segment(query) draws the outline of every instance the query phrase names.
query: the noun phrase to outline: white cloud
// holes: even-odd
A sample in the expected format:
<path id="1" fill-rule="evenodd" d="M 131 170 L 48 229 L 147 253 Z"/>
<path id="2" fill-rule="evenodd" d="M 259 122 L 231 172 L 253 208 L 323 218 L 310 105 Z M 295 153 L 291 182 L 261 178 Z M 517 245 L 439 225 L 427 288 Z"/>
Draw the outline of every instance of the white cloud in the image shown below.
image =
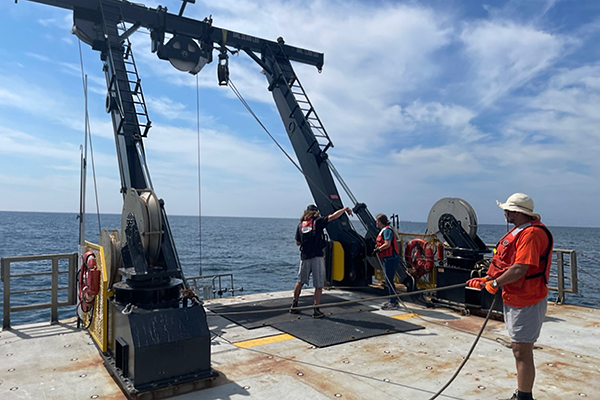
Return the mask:
<path id="1" fill-rule="evenodd" d="M 564 45 L 564 40 L 557 36 L 525 25 L 518 25 L 509 21 L 496 22 L 492 21 L 484 21 L 466 26 L 460 36 L 465 46 L 465 51 L 470 60 L 472 65 L 470 73 L 474 74 L 475 79 L 473 85 L 480 97 L 480 105 L 485 108 L 495 102 L 498 98 L 523 85 L 537 74 L 546 69 L 560 56 Z"/>
<path id="2" fill-rule="evenodd" d="M 275 41 L 280 35 L 291 45 L 325 53 L 325 65 L 321 75 L 311 66 L 292 64 L 335 145 L 328 153 L 357 198 L 368 203 L 372 211 L 397 212 L 407 220 L 424 220 L 431 206 L 441 197 L 463 197 L 475 207 L 482 223 L 502 221 L 494 202 L 518 190 L 529 193 L 551 224 L 600 225 L 591 200 L 600 196 L 596 178 L 600 172 L 599 149 L 600 63 L 594 49 L 599 30 L 594 22 L 580 26 L 569 19 L 556 20 L 556 9 L 565 5 L 553 1 L 527 4 L 506 2 L 482 15 L 479 3 L 461 3 L 461 7 L 441 6 L 439 2 L 363 2 L 276 0 L 268 4 L 239 0 L 203 1 L 187 5 L 185 16 L 200 19 L 212 14 L 215 26 Z M 0 117 L 3 123 L 0 139 L 7 149 L 3 154 L 28 161 L 40 157 L 41 149 L 27 159 L 27 148 L 37 143 L 48 149 L 51 168 L 23 171 L 36 184 L 45 185 L 41 176 L 59 177 L 78 165 L 78 143 L 82 138 L 83 105 L 77 48 L 68 32 L 71 14 L 48 13 L 49 7 L 31 5 L 33 20 L 47 19 L 46 25 L 35 24 L 35 37 L 15 37 L 2 52 L 0 83 Z M 228 88 L 216 86 L 216 60 L 198 75 L 202 153 L 202 194 L 205 213 L 216 215 L 293 216 L 311 200 L 304 179 L 268 140 Z M 176 70 L 150 52 L 149 34 L 140 32 L 132 36 L 136 59 L 154 127 L 145 141 L 151 175 L 159 196 L 167 200 L 169 214 L 196 213 L 198 195 L 196 109 L 196 77 Z M 105 201 L 118 213 L 120 206 L 112 126 L 104 110 L 105 83 L 97 53 L 83 45 L 86 74 L 90 73 L 90 115 L 95 148 Z M 243 53 L 230 57 L 231 78 L 246 100 L 286 148 L 290 148 L 261 69 Z M 1 191 L 15 197 L 1 203 L 17 205 L 25 192 L 6 174 L 0 178 Z M 173 14 L 179 12 L 180 0 L 152 1 L 146 5 L 167 4 Z M 71 162 L 57 162 L 72 151 Z M 577 13 L 579 4 L 569 3 Z"/>

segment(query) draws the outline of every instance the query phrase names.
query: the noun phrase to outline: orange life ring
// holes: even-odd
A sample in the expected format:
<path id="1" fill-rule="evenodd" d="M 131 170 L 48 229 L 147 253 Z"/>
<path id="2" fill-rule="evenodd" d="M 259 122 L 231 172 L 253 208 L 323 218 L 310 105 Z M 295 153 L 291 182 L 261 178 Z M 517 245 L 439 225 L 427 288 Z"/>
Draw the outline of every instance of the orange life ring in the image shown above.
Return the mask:
<path id="1" fill-rule="evenodd" d="M 406 245 L 404 254 L 407 264 L 415 270 L 418 276 L 424 275 L 430 272 L 434 265 L 434 253 L 432 245 L 424 240 L 419 238 L 414 238 Z"/>
<path id="2" fill-rule="evenodd" d="M 87 251 L 82 258 L 82 264 L 80 269 L 79 284 L 79 298 L 82 311 L 87 312 L 91 309 L 94 298 L 99 292 L 100 286 L 100 270 L 97 268 L 96 257 L 92 251 Z"/>

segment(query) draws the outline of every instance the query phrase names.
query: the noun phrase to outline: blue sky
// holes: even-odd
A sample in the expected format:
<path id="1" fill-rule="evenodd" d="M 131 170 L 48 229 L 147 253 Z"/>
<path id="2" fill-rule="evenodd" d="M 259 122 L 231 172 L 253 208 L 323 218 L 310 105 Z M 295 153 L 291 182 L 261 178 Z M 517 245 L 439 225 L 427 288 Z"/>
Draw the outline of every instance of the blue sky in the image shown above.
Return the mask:
<path id="1" fill-rule="evenodd" d="M 200 19 L 212 15 L 215 26 L 273 40 L 280 36 L 290 45 L 325 53 L 325 64 L 321 74 L 313 67 L 295 64 L 295 68 L 334 144 L 328 154 L 358 200 L 367 204 L 372 213 L 396 213 L 407 221 L 425 221 L 432 205 L 442 197 L 462 197 L 475 208 L 480 223 L 503 223 L 503 215 L 494 203 L 518 191 L 533 197 L 536 208 L 548 225 L 600 227 L 600 112 L 600 3 L 595 1 L 303 1 L 201 0 L 187 6 L 185 16 Z M 197 77 L 178 71 L 151 53 L 149 35 L 142 30 L 131 37 L 153 126 L 145 142 L 151 176 L 158 196 L 164 199 L 168 214 L 202 215 L 297 217 L 312 199 L 303 177 L 269 139 L 228 88 L 217 85 L 216 61 L 205 67 Z M 78 211 L 80 147 L 84 139 L 84 102 L 79 43 L 71 33 L 71 12 L 22 0 L 0 3 L 0 32 L 5 39 L 0 47 L 0 211 Z M 122 201 L 113 134 L 109 116 L 104 110 L 106 88 L 98 54 L 82 43 L 83 70 L 89 81 L 89 108 L 101 213 L 120 213 Z M 245 55 L 230 57 L 231 79 L 281 145 L 292 152 L 260 68 Z M 182 3 L 175 0 L 145 1 L 146 6 L 166 5 L 175 14 Z M 201 206 L 198 187 L 198 120 L 200 125 Z M 88 178 L 88 211 L 95 211 L 91 174 Z"/>

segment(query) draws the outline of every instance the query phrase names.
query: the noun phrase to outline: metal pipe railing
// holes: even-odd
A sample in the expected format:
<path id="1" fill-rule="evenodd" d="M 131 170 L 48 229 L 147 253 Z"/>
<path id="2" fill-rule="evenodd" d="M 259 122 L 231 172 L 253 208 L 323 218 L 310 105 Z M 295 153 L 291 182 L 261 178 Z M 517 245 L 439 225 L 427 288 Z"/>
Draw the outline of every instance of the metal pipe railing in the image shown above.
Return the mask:
<path id="1" fill-rule="evenodd" d="M 76 281 L 78 253 L 69 253 L 67 254 L 57 254 L 11 257 L 4 257 L 0 259 L 0 274 L 3 285 L 3 321 L 2 325 L 4 330 L 10 329 L 10 317 L 12 312 L 43 309 L 51 309 L 51 324 L 58 324 L 58 307 L 76 305 Z M 51 275 L 51 285 L 49 288 L 30 289 L 11 291 L 11 279 L 22 279 L 35 276 L 44 276 Z M 39 303 L 11 306 L 10 296 L 14 294 L 18 294 L 44 292 L 51 292 L 51 299 L 49 303 Z M 15 263 L 47 261 L 51 260 L 51 267 L 49 272 L 31 272 L 27 273 L 11 274 L 11 264 Z M 59 275 L 68 273 L 68 286 L 59 286 Z M 60 290 L 67 290 L 67 301 L 60 302 L 58 299 L 58 294 Z M 64 259 L 68 259 L 68 270 L 59 270 L 59 262 Z"/>
<path id="2" fill-rule="evenodd" d="M 215 294 L 219 294 L 220 298 L 224 293 L 231 292 L 231 296 L 235 296 L 235 291 L 232 272 L 225 274 L 220 274 L 196 276 L 187 278 L 189 285 L 198 293 L 202 288 L 203 299 L 206 300 L 215 298 Z M 230 288 L 223 287 L 223 278 L 229 277 Z M 199 286 L 199 281 L 205 281 L 210 279 L 210 283 L 205 285 Z M 238 291 L 244 291 L 241 287 Z"/>
<path id="3" fill-rule="evenodd" d="M 557 274 L 555 275 L 551 274 L 551 278 L 557 278 L 557 286 L 548 286 L 549 290 L 557 291 L 558 295 L 556 301 L 559 304 L 563 304 L 565 297 L 565 293 L 569 293 L 578 294 L 578 288 L 577 263 L 576 253 L 574 250 L 560 249 L 554 249 L 553 252 L 557 262 L 552 264 L 556 266 Z M 566 266 L 568 266 L 569 273 L 565 275 Z M 565 256 L 568 256 L 568 260 L 565 260 Z M 568 288 L 565 283 L 565 282 L 569 283 Z"/>
<path id="4" fill-rule="evenodd" d="M 551 279 L 556 279 L 557 283 L 557 286 L 548 285 L 549 290 L 558 292 L 556 302 L 561 305 L 564 301 L 566 293 L 578 294 L 578 285 L 577 262 L 576 251 L 569 249 L 559 249 L 555 248 L 553 251 L 553 259 L 550 276 Z M 493 249 L 496 245 L 485 244 L 488 248 Z M 556 270 L 556 274 L 554 274 L 554 267 Z"/>

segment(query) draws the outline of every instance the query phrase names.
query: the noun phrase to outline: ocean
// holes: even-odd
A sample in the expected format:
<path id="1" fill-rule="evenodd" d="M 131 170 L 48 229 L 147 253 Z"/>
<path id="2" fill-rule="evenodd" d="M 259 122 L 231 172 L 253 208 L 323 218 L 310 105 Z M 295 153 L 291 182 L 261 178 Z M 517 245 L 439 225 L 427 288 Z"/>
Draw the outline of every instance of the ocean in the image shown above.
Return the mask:
<path id="1" fill-rule="evenodd" d="M 169 221 L 182 267 L 186 277 L 203 275 L 233 273 L 236 295 L 285 290 L 292 290 L 299 261 L 299 251 L 294 240 L 294 232 L 299 219 L 285 218 L 257 218 L 169 216 Z M 76 213 L 8 212 L 0 212 L 0 257 L 77 252 L 79 226 Z M 600 248 L 600 228 L 550 227 L 555 239 L 555 248 L 577 250 L 580 295 L 566 294 L 566 303 L 599 308 L 600 304 Z M 11 325 L 50 320 L 50 309 L 11 313 Z M 506 225 L 482 225 L 478 226 L 478 234 L 485 244 L 495 243 L 506 231 Z M 100 229 L 97 214 L 86 215 L 86 239 L 97 244 Z M 49 292 L 38 294 L 13 295 L 10 300 L 13 305 L 49 301 Z M 100 214 L 100 227 L 109 229 L 120 228 L 121 215 L 113 214 Z M 37 276 L 12 288 L 11 291 L 50 286 Z M 401 222 L 400 232 L 425 233 L 426 224 L 414 222 Z M 63 307 L 58 315 L 62 318 L 74 315 L 74 311 Z M 3 287 L 0 287 L 0 310 L 2 310 Z M 352 218 L 354 224 L 360 224 L 356 218 Z M 362 227 L 356 227 L 360 233 Z"/>

